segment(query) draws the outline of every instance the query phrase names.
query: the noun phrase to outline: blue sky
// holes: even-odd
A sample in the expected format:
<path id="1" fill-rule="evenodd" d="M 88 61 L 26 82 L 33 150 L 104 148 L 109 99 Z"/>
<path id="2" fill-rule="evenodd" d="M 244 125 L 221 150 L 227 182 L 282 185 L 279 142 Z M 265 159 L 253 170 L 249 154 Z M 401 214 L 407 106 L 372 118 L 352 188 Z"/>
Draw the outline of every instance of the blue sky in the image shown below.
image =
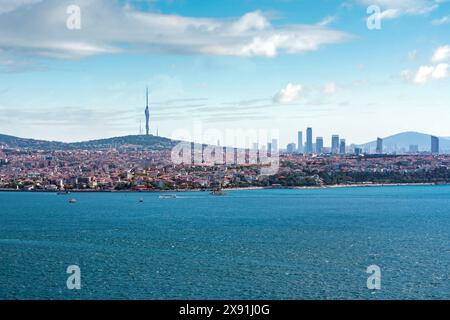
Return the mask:
<path id="1" fill-rule="evenodd" d="M 205 130 L 262 129 L 279 131 L 281 146 L 295 141 L 297 129 L 305 131 L 308 125 L 329 144 L 331 134 L 338 133 L 349 142 L 362 143 L 402 131 L 412 130 L 450 137 L 449 122 L 450 2 L 440 0 L 353 0 L 341 1 L 251 0 L 203 1 L 199 0 L 105 1 L 0 0 L 0 133 L 53 140 L 74 141 L 138 133 L 145 105 L 145 86 L 150 87 L 151 129 L 169 137 L 179 130 L 191 130 L 199 121 Z M 71 3 L 80 7 L 81 30 L 69 30 L 66 26 L 68 15 L 65 10 Z M 380 8 L 381 30 L 367 29 L 367 8 L 372 4 Z"/>

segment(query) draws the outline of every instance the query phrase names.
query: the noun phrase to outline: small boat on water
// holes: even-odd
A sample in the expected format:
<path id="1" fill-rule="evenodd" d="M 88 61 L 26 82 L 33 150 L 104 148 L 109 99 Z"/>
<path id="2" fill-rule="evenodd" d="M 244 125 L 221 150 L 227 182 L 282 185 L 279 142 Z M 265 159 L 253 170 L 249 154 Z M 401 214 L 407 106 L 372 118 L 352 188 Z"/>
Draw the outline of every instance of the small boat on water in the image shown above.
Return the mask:
<path id="1" fill-rule="evenodd" d="M 144 202 L 143 198 L 140 198 L 139 201 L 140 203 Z"/>
<path id="2" fill-rule="evenodd" d="M 170 199 L 177 198 L 177 196 L 173 194 L 168 194 L 170 195 L 160 195 L 159 198 L 162 199 Z"/>
<path id="3" fill-rule="evenodd" d="M 73 198 L 69 200 L 69 204 L 70 202 L 72 204 L 77 202 L 77 200 Z"/>
<path id="4" fill-rule="evenodd" d="M 66 195 L 70 194 L 70 191 L 61 191 L 57 192 L 57 195 Z"/>
<path id="5" fill-rule="evenodd" d="M 225 192 L 221 189 L 213 189 L 210 193 L 210 195 L 219 196 L 224 196 L 225 194 Z"/>

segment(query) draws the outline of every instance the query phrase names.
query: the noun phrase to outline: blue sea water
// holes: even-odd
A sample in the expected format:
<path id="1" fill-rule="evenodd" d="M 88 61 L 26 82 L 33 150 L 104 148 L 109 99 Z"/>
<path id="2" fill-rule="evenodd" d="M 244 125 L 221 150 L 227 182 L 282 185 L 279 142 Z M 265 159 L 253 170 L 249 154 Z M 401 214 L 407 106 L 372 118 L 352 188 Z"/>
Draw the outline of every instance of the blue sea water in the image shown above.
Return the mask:
<path id="1" fill-rule="evenodd" d="M 0 299 L 450 299 L 450 186 L 386 187 L 279 190 L 252 190 L 228 191 L 225 197 L 215 197 L 203 192 L 179 193 L 177 199 L 159 199 L 157 193 L 79 193 L 63 196 L 52 193 L 24 193 L 0 192 Z M 368 290 L 366 267 L 375 264 L 381 268 L 381 290 Z M 67 290 L 68 265 L 78 265 L 81 270 L 81 290 Z M 68 198 L 77 198 L 77 203 L 69 205 Z"/>

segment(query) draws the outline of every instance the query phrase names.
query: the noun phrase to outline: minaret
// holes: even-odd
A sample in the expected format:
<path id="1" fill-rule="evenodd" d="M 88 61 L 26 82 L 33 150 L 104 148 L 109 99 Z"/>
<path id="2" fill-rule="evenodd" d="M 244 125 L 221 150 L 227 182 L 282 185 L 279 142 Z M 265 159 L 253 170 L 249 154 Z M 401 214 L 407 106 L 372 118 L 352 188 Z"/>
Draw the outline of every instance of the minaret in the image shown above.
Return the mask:
<path id="1" fill-rule="evenodd" d="M 149 119 L 150 115 L 149 114 L 148 97 L 148 86 L 146 89 L 146 106 L 145 110 L 146 124 L 146 135 L 149 135 L 149 129 L 150 131 L 149 124 Z"/>

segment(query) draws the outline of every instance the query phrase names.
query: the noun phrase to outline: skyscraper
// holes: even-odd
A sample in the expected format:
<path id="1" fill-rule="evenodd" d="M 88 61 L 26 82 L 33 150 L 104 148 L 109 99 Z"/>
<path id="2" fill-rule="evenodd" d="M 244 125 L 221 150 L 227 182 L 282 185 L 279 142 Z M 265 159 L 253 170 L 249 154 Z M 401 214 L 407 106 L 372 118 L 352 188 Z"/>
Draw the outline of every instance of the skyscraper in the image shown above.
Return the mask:
<path id="1" fill-rule="evenodd" d="M 297 145 L 298 149 L 297 149 L 299 153 L 302 153 L 303 151 L 303 136 L 302 131 L 298 131 L 298 138 Z"/>
<path id="2" fill-rule="evenodd" d="M 310 127 L 307 128 L 306 146 L 306 153 L 310 154 L 313 153 L 313 149 L 312 134 L 312 128 Z"/>
<path id="3" fill-rule="evenodd" d="M 341 154 L 345 154 L 346 152 L 346 141 L 345 139 L 341 139 L 340 141 L 339 152 Z"/>
<path id="4" fill-rule="evenodd" d="M 316 153 L 318 154 L 322 154 L 323 152 L 323 137 L 316 137 Z"/>
<path id="5" fill-rule="evenodd" d="M 267 145 L 267 151 L 270 155 L 272 152 L 272 143 L 268 142 Z"/>
<path id="6" fill-rule="evenodd" d="M 149 135 L 149 129 L 150 131 L 149 123 L 150 117 L 149 113 L 148 98 L 148 87 L 146 90 L 146 106 L 145 110 L 146 124 L 146 135 Z"/>
<path id="7" fill-rule="evenodd" d="M 294 153 L 296 149 L 296 144 L 294 143 L 289 143 L 287 146 L 287 152 L 290 153 Z"/>
<path id="8" fill-rule="evenodd" d="M 331 153 L 333 154 L 337 154 L 339 151 L 339 135 L 332 135 L 332 140 Z"/>
<path id="9" fill-rule="evenodd" d="M 383 152 L 383 139 L 382 139 L 378 137 L 377 140 L 376 149 L 376 153 L 378 154 L 382 154 Z"/>
<path id="10" fill-rule="evenodd" d="M 272 139 L 272 152 L 277 153 L 278 151 L 278 140 L 276 139 Z"/>
<path id="11" fill-rule="evenodd" d="M 360 147 L 355 147 L 354 150 L 354 154 L 357 155 L 362 155 L 363 153 L 363 149 Z"/>
<path id="12" fill-rule="evenodd" d="M 439 138 L 435 136 L 431 136 L 431 153 L 434 154 L 439 154 Z"/>

